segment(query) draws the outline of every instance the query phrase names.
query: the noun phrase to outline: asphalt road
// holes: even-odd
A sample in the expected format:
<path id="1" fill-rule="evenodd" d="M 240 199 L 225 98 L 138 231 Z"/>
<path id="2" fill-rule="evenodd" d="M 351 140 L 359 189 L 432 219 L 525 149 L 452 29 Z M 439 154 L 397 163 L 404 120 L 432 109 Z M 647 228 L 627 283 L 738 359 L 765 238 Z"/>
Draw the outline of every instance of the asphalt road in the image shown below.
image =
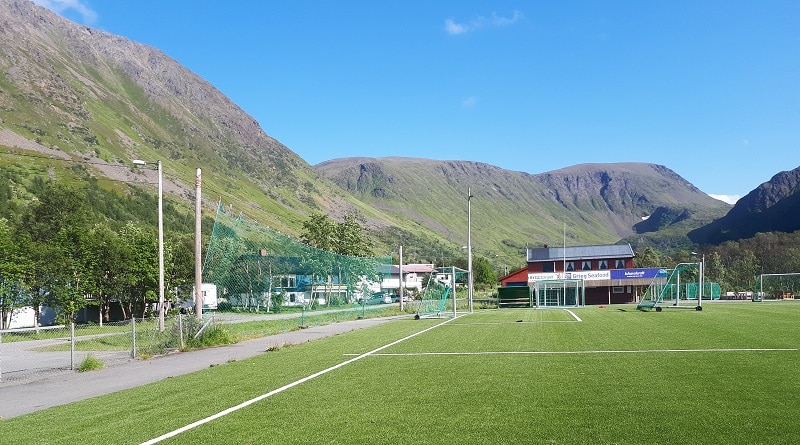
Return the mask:
<path id="1" fill-rule="evenodd" d="M 95 371 L 80 373 L 72 371 L 64 371 L 42 379 L 16 384 L 3 384 L 0 388 L 0 418 L 9 418 L 26 414 L 48 408 L 119 391 L 208 368 L 212 365 L 245 359 L 266 352 L 270 347 L 304 343 L 312 340 L 343 333 L 397 319 L 398 317 L 357 320 L 315 327 L 242 342 L 232 345 L 171 354 L 146 360 L 132 359 Z"/>

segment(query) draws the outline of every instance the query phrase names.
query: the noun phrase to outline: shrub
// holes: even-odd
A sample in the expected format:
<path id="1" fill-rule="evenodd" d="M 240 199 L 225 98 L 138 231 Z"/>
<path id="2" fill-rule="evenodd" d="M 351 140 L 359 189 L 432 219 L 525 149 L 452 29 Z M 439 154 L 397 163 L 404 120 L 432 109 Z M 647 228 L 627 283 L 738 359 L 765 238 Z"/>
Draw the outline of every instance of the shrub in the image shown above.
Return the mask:
<path id="1" fill-rule="evenodd" d="M 78 372 L 83 372 L 101 369 L 104 367 L 104 363 L 92 355 L 90 353 L 82 362 L 78 368 Z"/>

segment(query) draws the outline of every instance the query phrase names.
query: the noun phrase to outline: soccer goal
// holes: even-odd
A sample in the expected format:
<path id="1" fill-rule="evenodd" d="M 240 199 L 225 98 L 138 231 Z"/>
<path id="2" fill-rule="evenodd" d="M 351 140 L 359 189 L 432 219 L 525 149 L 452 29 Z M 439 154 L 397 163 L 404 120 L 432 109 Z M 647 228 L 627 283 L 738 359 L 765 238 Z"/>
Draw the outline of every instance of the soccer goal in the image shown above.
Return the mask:
<path id="1" fill-rule="evenodd" d="M 780 273 L 776 274 L 763 274 L 759 275 L 756 283 L 757 287 L 753 295 L 753 301 L 772 300 L 793 300 L 796 298 L 800 299 L 800 273 Z"/>
<path id="2" fill-rule="evenodd" d="M 578 307 L 585 306 L 585 285 L 583 279 L 564 279 L 562 280 L 538 280 L 534 282 L 534 291 L 536 306 L 540 308 L 553 307 Z"/>
<path id="3" fill-rule="evenodd" d="M 459 280 L 469 272 L 453 266 L 436 268 L 428 278 L 417 313 L 416 318 L 442 318 L 456 317 L 460 314 L 469 312 L 468 296 L 465 287 L 462 291 L 463 296 L 459 297 L 457 286 Z"/>
<path id="4" fill-rule="evenodd" d="M 665 307 L 663 303 L 667 300 L 674 302 L 668 307 L 680 307 L 701 309 L 701 303 L 689 306 L 680 306 L 681 300 L 688 300 L 694 291 L 694 299 L 696 299 L 699 288 L 698 284 L 701 280 L 700 263 L 680 263 L 673 269 L 664 269 L 654 278 L 637 306 L 639 310 L 648 311 L 655 308 L 658 313 Z"/>

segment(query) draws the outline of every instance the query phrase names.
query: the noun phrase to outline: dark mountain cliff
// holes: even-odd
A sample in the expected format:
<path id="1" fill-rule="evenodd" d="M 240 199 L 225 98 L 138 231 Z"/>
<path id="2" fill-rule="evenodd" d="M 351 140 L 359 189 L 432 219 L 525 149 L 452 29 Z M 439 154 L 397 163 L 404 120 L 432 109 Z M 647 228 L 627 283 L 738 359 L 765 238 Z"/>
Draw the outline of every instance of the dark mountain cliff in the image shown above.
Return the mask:
<path id="1" fill-rule="evenodd" d="M 800 167 L 788 171 L 780 172 L 738 201 L 727 215 L 708 225 L 689 232 L 689 237 L 695 242 L 705 244 L 717 244 L 725 241 L 749 238 L 760 232 L 792 232 L 800 229 Z"/>

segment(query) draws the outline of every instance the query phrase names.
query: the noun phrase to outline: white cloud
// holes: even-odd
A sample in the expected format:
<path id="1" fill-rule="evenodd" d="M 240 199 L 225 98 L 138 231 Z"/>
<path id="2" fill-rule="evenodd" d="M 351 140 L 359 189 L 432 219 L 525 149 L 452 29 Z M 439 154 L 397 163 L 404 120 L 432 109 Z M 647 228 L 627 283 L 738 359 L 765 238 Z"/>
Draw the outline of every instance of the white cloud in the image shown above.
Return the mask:
<path id="1" fill-rule="evenodd" d="M 742 196 L 736 195 L 727 195 L 713 194 L 709 194 L 711 197 L 727 203 L 732 205 L 736 203 L 741 197 Z"/>
<path id="2" fill-rule="evenodd" d="M 462 108 L 472 108 L 477 104 L 478 100 L 479 99 L 475 96 L 469 96 L 461 101 L 461 104 Z"/>
<path id="3" fill-rule="evenodd" d="M 515 10 L 511 17 L 502 17 L 494 13 L 489 17 L 480 16 L 473 19 L 466 23 L 458 23 L 451 18 L 445 19 L 445 29 L 448 34 L 453 35 L 458 35 L 488 27 L 502 27 L 514 24 L 525 18 L 521 11 Z"/>
<path id="4" fill-rule="evenodd" d="M 46 8 L 60 15 L 69 10 L 73 10 L 81 16 L 84 24 L 93 24 L 97 19 L 97 13 L 88 6 L 81 0 L 33 0 L 34 3 L 38 5 Z"/>
<path id="5" fill-rule="evenodd" d="M 493 11 L 492 15 L 491 24 L 494 26 L 506 26 L 511 25 L 523 19 L 524 17 L 520 11 L 516 10 L 513 13 L 512 17 L 507 18 L 498 16 Z"/>
<path id="6" fill-rule="evenodd" d="M 464 25 L 456 23 L 451 19 L 445 19 L 445 28 L 448 34 L 454 35 L 458 35 L 466 32 L 469 30 L 467 26 L 468 25 Z"/>

